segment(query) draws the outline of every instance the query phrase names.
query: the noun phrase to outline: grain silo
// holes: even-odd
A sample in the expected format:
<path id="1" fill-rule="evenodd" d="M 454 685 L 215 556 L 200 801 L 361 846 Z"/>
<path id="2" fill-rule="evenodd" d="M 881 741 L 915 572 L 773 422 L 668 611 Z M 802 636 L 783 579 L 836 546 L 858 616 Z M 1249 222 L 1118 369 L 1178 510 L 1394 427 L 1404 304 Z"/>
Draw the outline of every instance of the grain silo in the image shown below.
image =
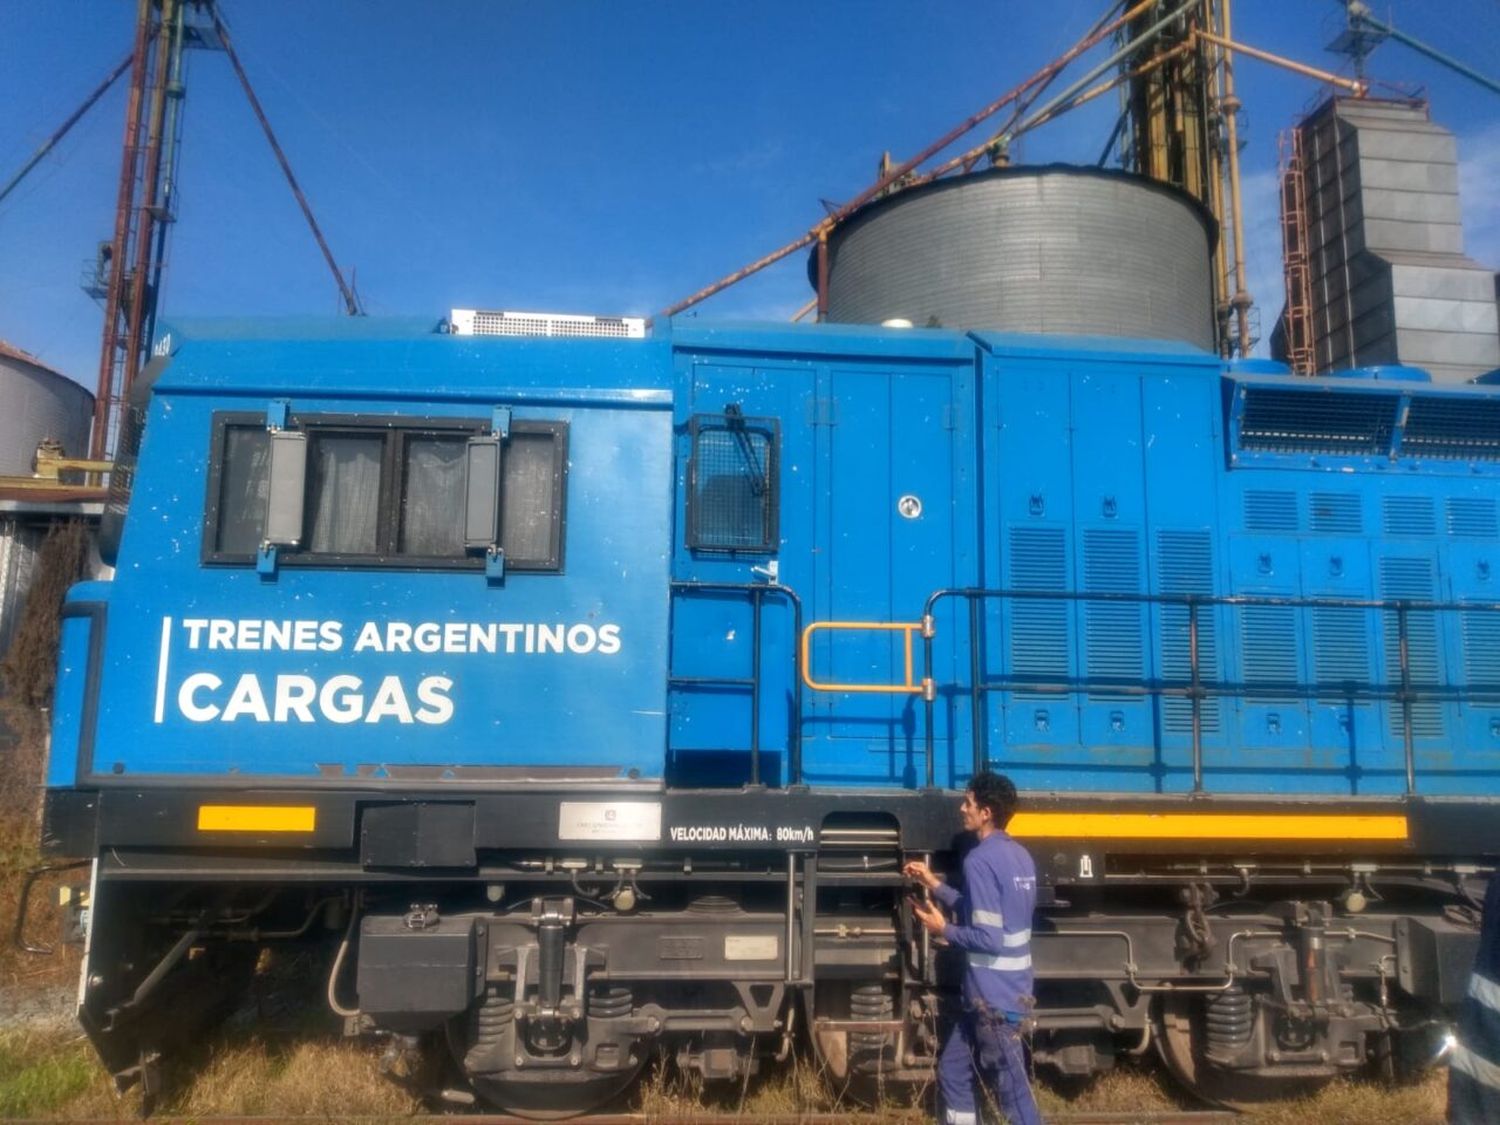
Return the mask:
<path id="1" fill-rule="evenodd" d="M 936 181 L 892 193 L 856 212 L 828 237 L 828 320 L 858 323 L 903 319 L 920 326 L 1180 340 L 1211 350 L 1214 345 L 1211 253 L 1216 231 L 1211 217 L 1188 194 L 1142 177 L 1091 168 L 1055 165 L 1010 167 Z"/>
<path id="2" fill-rule="evenodd" d="M 90 392 L 26 352 L 0 339 L 0 402 L 5 406 L 0 412 L 0 476 L 23 476 L 31 473 L 33 457 L 38 443 L 45 439 L 59 441 L 65 456 L 86 458 L 94 398 Z"/>
<path id="3" fill-rule="evenodd" d="M 28 353 L 0 340 L 0 477 L 30 478 L 37 446 L 44 441 L 56 444 L 63 456 L 87 457 L 94 395 Z M 0 656 L 7 651 L 14 636 L 48 530 L 59 520 L 80 517 L 91 522 L 97 518 L 98 498 L 81 494 L 61 496 L 58 488 L 0 487 Z"/>

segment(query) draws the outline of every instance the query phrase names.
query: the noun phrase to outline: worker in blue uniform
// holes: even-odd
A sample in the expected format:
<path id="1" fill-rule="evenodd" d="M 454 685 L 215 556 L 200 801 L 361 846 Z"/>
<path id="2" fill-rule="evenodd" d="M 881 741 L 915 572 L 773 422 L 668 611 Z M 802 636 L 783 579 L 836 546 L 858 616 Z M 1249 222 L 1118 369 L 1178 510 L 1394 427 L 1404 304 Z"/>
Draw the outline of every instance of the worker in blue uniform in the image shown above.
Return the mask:
<path id="1" fill-rule="evenodd" d="M 946 1031 L 940 1050 L 937 1071 L 940 1121 L 947 1125 L 978 1125 L 976 1078 L 990 1090 L 1011 1125 L 1040 1125 L 1040 1116 L 1030 1087 L 1022 1026 L 1034 1002 L 1030 935 L 1036 896 L 1035 866 L 1028 852 L 1005 832 L 1017 804 L 1017 791 L 1009 778 L 987 771 L 976 775 L 967 787 L 959 810 L 964 828 L 978 840 L 962 861 L 962 887 L 942 882 L 923 861 L 906 863 L 905 874 L 923 885 L 935 901 L 913 903 L 915 917 L 929 932 L 966 953 L 961 1014 Z"/>
<path id="2" fill-rule="evenodd" d="M 1500 1121 L 1500 876 L 1491 876 L 1484 904 L 1479 948 L 1460 1015 L 1457 1038 L 1450 1060 L 1448 1120 L 1455 1125 L 1476 1125 Z"/>

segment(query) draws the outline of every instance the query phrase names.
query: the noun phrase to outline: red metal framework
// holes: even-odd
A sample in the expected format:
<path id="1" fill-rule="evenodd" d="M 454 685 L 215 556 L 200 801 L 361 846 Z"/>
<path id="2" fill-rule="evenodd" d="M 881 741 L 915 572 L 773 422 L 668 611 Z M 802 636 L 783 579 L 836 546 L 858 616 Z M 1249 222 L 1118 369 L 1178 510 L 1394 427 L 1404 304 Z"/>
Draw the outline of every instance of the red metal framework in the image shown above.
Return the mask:
<path id="1" fill-rule="evenodd" d="M 182 122 L 184 49 L 196 46 L 223 48 L 335 280 L 349 315 L 360 314 L 358 298 L 338 267 L 233 47 L 213 0 L 138 0 L 135 42 L 129 61 L 131 71 L 113 237 L 101 249 L 84 289 L 104 301 L 104 320 L 90 457 L 106 458 L 114 449 L 121 410 L 145 362 L 154 330 L 169 225 L 174 221 L 175 166 Z M 66 129 L 99 97 L 102 87 L 66 125 Z"/>

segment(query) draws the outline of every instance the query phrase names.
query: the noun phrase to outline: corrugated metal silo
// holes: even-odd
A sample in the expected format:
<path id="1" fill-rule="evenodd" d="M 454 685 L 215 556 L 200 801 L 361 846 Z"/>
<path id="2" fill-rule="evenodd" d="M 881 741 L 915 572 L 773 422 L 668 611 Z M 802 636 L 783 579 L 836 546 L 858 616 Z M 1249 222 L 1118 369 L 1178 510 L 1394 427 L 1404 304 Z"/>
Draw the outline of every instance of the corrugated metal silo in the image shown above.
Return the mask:
<path id="1" fill-rule="evenodd" d="M 23 476 L 32 473 L 32 460 L 38 443 L 47 437 L 60 441 L 67 457 L 87 457 L 94 398 L 91 393 L 22 350 L 0 340 L 0 402 L 5 406 L 0 412 L 0 475 Z"/>
<path id="2" fill-rule="evenodd" d="M 858 211 L 829 236 L 828 319 L 869 324 L 902 317 L 917 325 L 1182 340 L 1210 350 L 1214 345 L 1211 268 L 1214 222 L 1192 198 L 1172 188 L 1135 176 L 1089 168 L 1058 165 L 1006 168 L 942 180 L 894 193 Z"/>

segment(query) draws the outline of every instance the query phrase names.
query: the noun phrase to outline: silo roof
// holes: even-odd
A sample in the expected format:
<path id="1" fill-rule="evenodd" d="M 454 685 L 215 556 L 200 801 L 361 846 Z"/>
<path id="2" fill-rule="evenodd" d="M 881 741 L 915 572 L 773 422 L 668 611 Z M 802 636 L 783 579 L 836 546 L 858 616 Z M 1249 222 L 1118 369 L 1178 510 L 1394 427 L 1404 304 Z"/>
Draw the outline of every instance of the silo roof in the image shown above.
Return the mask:
<path id="1" fill-rule="evenodd" d="M 63 373 L 58 371 L 28 352 L 11 344 L 3 339 L 0 339 L 0 358 L 18 360 L 53 375 L 63 378 L 68 378 Z"/>

